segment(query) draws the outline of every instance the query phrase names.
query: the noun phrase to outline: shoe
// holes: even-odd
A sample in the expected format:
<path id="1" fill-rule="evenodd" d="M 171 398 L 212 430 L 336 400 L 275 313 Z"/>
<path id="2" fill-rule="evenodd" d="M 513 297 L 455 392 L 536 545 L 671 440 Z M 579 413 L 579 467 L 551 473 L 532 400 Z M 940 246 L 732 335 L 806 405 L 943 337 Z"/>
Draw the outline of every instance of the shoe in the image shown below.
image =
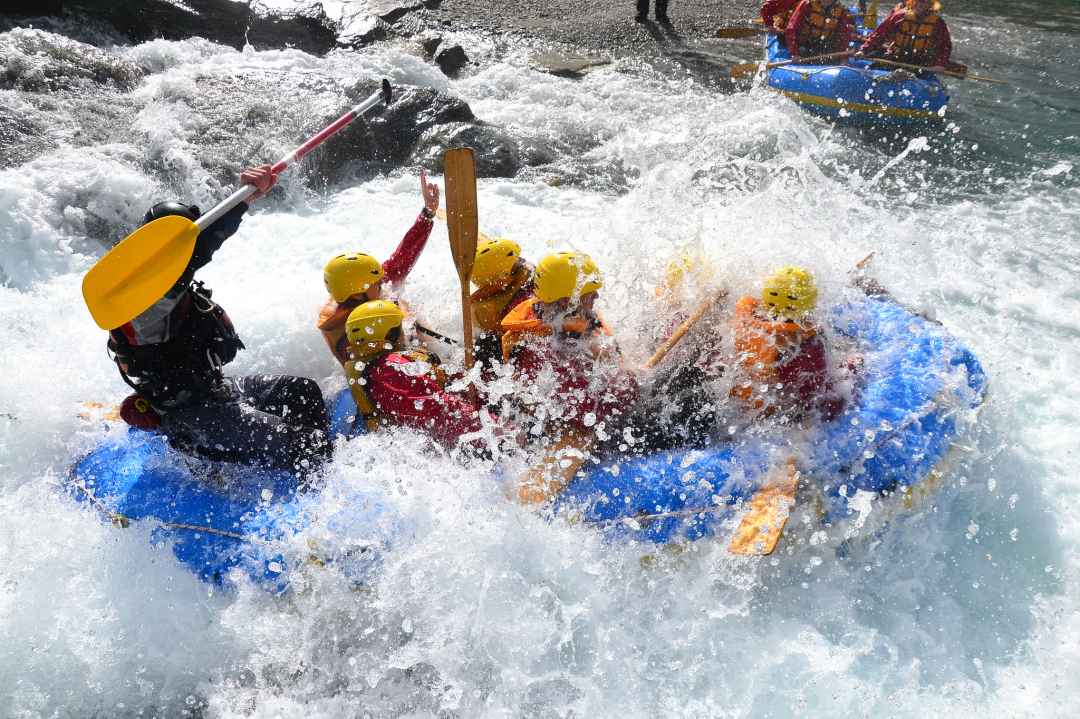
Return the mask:
<path id="1" fill-rule="evenodd" d="M 647 15 L 639 14 L 634 17 L 634 21 L 638 23 L 644 23 L 648 21 Z"/>

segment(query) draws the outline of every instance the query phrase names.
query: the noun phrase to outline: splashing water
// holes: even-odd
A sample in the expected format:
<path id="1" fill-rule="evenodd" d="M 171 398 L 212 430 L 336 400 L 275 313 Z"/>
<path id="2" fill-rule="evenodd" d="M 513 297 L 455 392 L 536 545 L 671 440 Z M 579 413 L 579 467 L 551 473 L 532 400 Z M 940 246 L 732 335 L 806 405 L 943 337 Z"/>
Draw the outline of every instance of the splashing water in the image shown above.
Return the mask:
<path id="1" fill-rule="evenodd" d="M 673 82 L 627 60 L 575 82 L 535 73 L 522 53 L 492 58 L 475 74 L 452 82 L 394 47 L 317 59 L 295 51 L 238 53 L 201 41 L 157 42 L 113 50 L 148 72 L 129 99 L 138 118 L 130 141 L 77 149 L 63 145 L 25 164 L 0 171 L 0 339 L 0 589 L 0 716 L 514 716 L 1061 715 L 1075 702 L 1080 661 L 1080 525 L 1075 476 L 1080 324 L 1080 189 L 1071 155 L 1047 141 L 1026 166 L 985 150 L 989 130 L 959 111 L 948 130 L 881 141 L 831 129 L 763 90 L 720 96 L 689 78 Z M 480 118 L 568 146 L 599 167 L 622 168 L 631 183 L 626 193 L 557 184 L 554 176 L 480 181 L 481 226 L 520 241 L 528 257 L 571 246 L 592 253 L 607 278 L 600 306 L 630 358 L 647 356 L 643 322 L 668 256 L 690 249 L 711 257 L 734 297 L 753 290 L 758 277 L 778 264 L 804 264 L 820 278 L 824 303 L 841 298 L 853 263 L 875 251 L 874 272 L 903 302 L 932 313 L 976 352 L 991 377 L 992 399 L 940 496 L 875 542 L 840 559 L 812 546 L 792 560 L 733 558 L 719 542 L 698 542 L 682 553 L 608 544 L 588 529 L 546 520 L 508 502 L 490 477 L 429 452 L 421 437 L 401 430 L 342 444 L 327 480 L 339 487 L 381 487 L 413 529 L 368 593 L 353 592 L 334 572 L 310 572 L 287 598 L 274 598 L 247 584 L 228 596 L 197 582 L 142 525 L 118 531 L 56 491 L 71 463 L 101 439 L 101 428 L 75 418 L 83 400 L 113 402 L 126 393 L 78 294 L 82 274 L 103 250 L 102 239 L 123 235 L 152 201 L 173 194 L 205 204 L 222 195 L 224 182 L 199 153 L 206 141 L 187 104 L 209 77 L 243 70 L 345 77 L 387 75 L 394 81 L 447 88 L 466 99 Z M 315 195 L 298 179 L 287 180 L 283 198 L 253 213 L 201 275 L 230 313 L 247 345 L 232 373 L 283 372 L 317 377 L 327 392 L 345 385 L 312 324 L 323 297 L 320 269 L 327 258 L 350 248 L 387 256 L 420 208 L 415 176 L 404 172 Z M 456 334 L 456 280 L 444 230 L 439 226 L 404 293 L 429 326 Z M 958 106 L 988 91 L 954 88 Z"/>

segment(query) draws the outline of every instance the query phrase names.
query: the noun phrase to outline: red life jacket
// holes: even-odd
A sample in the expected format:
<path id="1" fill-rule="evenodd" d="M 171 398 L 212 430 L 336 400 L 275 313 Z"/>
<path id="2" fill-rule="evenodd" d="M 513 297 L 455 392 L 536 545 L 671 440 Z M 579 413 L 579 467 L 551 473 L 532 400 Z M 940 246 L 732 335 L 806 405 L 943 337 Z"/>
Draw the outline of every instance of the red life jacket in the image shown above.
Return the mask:
<path id="1" fill-rule="evenodd" d="M 820 0 L 808 0 L 809 11 L 804 17 L 804 21 L 798 30 L 798 45 L 802 54 L 807 55 L 813 55 L 831 52 L 835 50 L 835 45 L 841 22 L 847 13 L 841 2 L 835 2 L 827 11 Z"/>
<path id="2" fill-rule="evenodd" d="M 886 51 L 889 56 L 901 61 L 921 65 L 930 65 L 936 57 L 939 40 L 938 28 L 940 17 L 935 13 L 931 13 L 921 18 L 905 17 L 898 30 L 889 43 Z"/>

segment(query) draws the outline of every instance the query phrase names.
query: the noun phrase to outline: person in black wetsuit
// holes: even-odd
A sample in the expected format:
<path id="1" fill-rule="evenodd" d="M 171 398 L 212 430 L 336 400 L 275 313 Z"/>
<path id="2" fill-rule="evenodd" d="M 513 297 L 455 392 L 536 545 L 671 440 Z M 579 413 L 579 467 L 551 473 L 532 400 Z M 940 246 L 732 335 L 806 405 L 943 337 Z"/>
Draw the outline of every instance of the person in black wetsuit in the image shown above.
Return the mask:
<path id="1" fill-rule="evenodd" d="M 655 0 L 655 16 L 657 21 L 663 24 L 670 24 L 670 20 L 667 14 L 668 0 Z M 649 0 L 637 0 L 636 4 L 637 10 L 635 21 L 640 22 L 646 22 L 649 10 Z"/>
<path id="2" fill-rule="evenodd" d="M 109 333 L 108 348 L 124 380 L 137 392 L 123 403 L 120 414 L 131 425 L 146 428 L 159 427 L 175 447 L 211 459 L 291 470 L 303 477 L 330 455 L 327 409 L 320 389 L 312 379 L 290 376 L 262 375 L 234 378 L 225 376 L 222 369 L 244 347 L 224 310 L 211 300 L 211 292 L 193 278 L 196 271 L 208 264 L 221 245 L 237 231 L 250 202 L 266 194 L 276 180 L 268 165 L 243 171 L 240 182 L 255 185 L 259 191 L 199 233 L 191 259 L 179 280 L 160 300 L 132 320 Z M 195 221 L 200 215 L 198 207 L 163 201 L 148 210 L 143 223 L 176 214 Z"/>

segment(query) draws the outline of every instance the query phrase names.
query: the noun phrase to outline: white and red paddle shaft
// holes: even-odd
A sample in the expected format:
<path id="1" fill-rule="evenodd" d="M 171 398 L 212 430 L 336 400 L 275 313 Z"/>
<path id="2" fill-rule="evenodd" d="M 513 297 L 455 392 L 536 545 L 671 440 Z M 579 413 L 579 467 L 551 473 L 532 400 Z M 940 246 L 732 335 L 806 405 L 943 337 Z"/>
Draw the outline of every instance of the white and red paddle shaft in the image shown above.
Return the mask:
<path id="1" fill-rule="evenodd" d="M 383 78 L 381 89 L 354 107 L 301 145 L 280 159 L 271 169 L 273 174 L 277 175 L 293 163 L 301 159 L 356 119 L 381 102 L 387 106 L 391 103 L 392 91 L 389 81 Z M 252 185 L 244 185 L 198 219 L 195 223 L 202 231 L 241 202 L 245 200 L 258 190 Z"/>

